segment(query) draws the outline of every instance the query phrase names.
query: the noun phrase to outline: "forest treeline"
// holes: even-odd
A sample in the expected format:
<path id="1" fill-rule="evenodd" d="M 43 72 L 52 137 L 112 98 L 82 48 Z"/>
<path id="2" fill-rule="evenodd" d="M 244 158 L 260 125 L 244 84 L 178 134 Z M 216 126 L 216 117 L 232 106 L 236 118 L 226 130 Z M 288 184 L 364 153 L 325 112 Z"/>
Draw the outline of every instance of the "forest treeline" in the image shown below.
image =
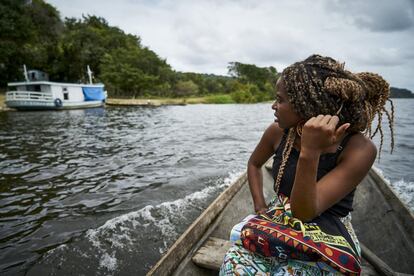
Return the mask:
<path id="1" fill-rule="evenodd" d="M 42 0 L 1 0 L 0 8 L 0 87 L 4 89 L 8 82 L 23 80 L 22 65 L 26 64 L 27 68 L 40 70 L 48 73 L 51 81 L 74 82 L 87 82 L 86 68 L 88 64 L 94 73 L 94 82 L 101 82 L 105 84 L 110 97 L 134 98 L 153 97 L 177 97 L 204 96 L 214 94 L 225 95 L 224 99 L 230 99 L 236 102 L 254 102 L 270 100 L 274 98 L 274 85 L 278 75 L 276 68 L 272 67 L 261 67 L 251 64 L 245 64 L 235 61 L 228 64 L 228 76 L 187 72 L 177 72 L 162 58 L 149 48 L 143 45 L 139 36 L 128 34 L 116 27 L 110 26 L 104 18 L 91 15 L 83 16 L 79 18 L 66 18 L 62 20 L 59 12 L 56 8 Z"/>
<path id="2" fill-rule="evenodd" d="M 400 88 L 392 87 L 390 89 L 390 97 L 393 98 L 414 98 L 414 94 L 409 90 L 404 88 Z"/>

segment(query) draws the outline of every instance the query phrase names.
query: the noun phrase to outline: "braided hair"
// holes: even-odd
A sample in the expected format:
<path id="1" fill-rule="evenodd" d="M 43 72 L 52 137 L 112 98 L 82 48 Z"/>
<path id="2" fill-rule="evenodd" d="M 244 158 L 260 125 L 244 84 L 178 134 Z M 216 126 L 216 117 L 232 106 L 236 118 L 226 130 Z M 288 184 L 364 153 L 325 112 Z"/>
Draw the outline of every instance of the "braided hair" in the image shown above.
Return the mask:
<path id="1" fill-rule="evenodd" d="M 340 63 L 332 58 L 318 55 L 312 55 L 303 61 L 295 63 L 283 70 L 281 76 L 284 82 L 287 92 L 289 101 L 296 113 L 300 115 L 305 121 L 320 114 L 337 114 L 339 118 L 339 125 L 346 123 L 350 123 L 349 132 L 362 132 L 370 138 L 372 138 L 379 132 L 381 137 L 379 154 L 381 152 L 383 144 L 382 115 L 385 113 L 387 117 L 391 134 L 391 152 L 393 151 L 394 145 L 394 107 L 392 102 L 389 98 L 390 89 L 388 84 L 380 75 L 368 72 L 358 73 L 352 73 L 344 68 L 344 63 Z M 277 191 L 284 169 L 286 163 L 289 157 L 291 148 L 297 132 L 291 130 L 288 135 L 281 164 L 275 185 Z M 372 122 L 376 116 L 378 117 L 376 128 L 372 128 Z M 391 113 L 385 107 L 386 101 L 390 102 L 391 108 Z"/>

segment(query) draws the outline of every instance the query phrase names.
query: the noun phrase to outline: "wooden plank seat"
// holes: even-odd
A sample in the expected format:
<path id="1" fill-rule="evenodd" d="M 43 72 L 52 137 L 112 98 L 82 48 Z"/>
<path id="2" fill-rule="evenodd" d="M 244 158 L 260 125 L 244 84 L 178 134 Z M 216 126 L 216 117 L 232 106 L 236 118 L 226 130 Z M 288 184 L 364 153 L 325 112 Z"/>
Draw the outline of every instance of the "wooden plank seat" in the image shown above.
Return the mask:
<path id="1" fill-rule="evenodd" d="M 210 237 L 197 251 L 192 257 L 192 261 L 199 266 L 209 269 L 218 271 L 223 261 L 225 255 L 231 246 L 231 241 L 225 240 L 213 237 Z"/>

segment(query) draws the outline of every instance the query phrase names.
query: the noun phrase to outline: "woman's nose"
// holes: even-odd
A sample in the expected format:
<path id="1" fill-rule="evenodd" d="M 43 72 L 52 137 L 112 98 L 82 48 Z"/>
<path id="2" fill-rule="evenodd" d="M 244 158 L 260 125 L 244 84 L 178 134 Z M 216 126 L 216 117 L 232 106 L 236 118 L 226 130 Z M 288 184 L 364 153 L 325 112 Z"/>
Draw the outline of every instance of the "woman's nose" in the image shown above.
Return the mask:
<path id="1" fill-rule="evenodd" d="M 275 101 L 272 105 L 272 109 L 275 110 L 277 110 L 277 101 Z"/>

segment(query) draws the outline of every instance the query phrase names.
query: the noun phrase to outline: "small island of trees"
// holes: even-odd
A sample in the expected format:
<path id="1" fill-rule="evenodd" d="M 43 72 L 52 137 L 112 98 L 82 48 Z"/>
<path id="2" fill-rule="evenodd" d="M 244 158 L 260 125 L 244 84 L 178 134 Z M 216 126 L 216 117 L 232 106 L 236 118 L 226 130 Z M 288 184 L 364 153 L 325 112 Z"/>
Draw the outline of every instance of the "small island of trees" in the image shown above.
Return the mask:
<path id="1" fill-rule="evenodd" d="M 414 98 L 414 95 L 410 90 L 406 89 L 399 88 L 393 87 L 391 87 L 390 90 L 390 97 L 393 98 Z"/>

